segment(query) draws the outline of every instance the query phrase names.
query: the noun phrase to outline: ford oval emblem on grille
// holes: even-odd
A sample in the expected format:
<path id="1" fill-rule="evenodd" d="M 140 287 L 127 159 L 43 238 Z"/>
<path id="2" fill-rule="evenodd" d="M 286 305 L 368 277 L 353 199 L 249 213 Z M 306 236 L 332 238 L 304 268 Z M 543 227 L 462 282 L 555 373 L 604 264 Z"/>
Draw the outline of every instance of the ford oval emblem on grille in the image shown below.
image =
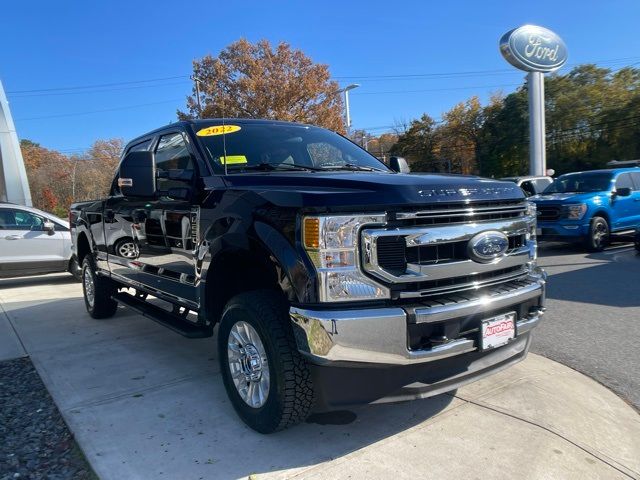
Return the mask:
<path id="1" fill-rule="evenodd" d="M 489 263 L 505 255 L 509 245 L 508 237 L 503 233 L 499 231 L 486 231 L 478 234 L 471 238 L 468 244 L 468 254 L 471 259 L 477 262 L 484 263 Z"/>

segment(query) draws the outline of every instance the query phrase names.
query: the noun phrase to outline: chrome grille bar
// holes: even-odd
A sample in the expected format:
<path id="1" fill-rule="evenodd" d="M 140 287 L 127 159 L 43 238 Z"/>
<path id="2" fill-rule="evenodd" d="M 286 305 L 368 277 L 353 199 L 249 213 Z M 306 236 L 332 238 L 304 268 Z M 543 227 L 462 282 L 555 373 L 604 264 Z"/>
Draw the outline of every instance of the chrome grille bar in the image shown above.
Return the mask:
<path id="1" fill-rule="evenodd" d="M 431 210 L 412 212 L 402 212 L 396 213 L 396 219 L 401 220 L 416 219 L 436 217 L 457 216 L 467 216 L 471 217 L 485 213 L 517 213 L 526 211 L 526 204 L 521 203 L 511 206 L 473 207 L 457 209 L 451 209 Z"/>

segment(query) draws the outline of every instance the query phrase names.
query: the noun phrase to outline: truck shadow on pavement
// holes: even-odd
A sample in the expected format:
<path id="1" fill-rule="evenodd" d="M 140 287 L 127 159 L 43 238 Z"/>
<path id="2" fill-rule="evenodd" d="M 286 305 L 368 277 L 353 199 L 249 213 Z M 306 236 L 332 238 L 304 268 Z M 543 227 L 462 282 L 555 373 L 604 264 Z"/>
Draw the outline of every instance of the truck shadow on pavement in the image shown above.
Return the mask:
<path id="1" fill-rule="evenodd" d="M 186 339 L 123 307 L 109 320 L 93 320 L 85 313 L 80 285 L 60 285 L 67 281 L 57 280 L 46 284 L 60 291 L 59 298 L 46 300 L 11 299 L 11 294 L 3 296 L 3 307 L 13 323 L 38 371 L 97 474 L 109 478 L 237 478 L 255 473 L 280 475 L 282 470 L 306 469 L 330 460 L 339 458 L 416 426 L 461 403 L 450 394 L 410 402 L 363 406 L 343 411 L 311 416 L 307 423 L 267 436 L 252 431 L 236 416 L 223 387 L 215 351 L 216 337 L 196 340 Z"/>

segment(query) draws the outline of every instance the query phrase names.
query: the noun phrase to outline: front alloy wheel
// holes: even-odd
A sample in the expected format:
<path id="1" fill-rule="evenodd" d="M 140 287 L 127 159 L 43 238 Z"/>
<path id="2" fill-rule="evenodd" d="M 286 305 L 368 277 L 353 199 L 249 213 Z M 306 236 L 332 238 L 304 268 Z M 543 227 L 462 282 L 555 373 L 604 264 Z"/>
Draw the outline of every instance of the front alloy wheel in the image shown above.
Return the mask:
<path id="1" fill-rule="evenodd" d="M 288 303 L 280 291 L 273 290 L 262 290 L 242 293 L 232 298 L 227 304 L 222 315 L 218 332 L 218 353 L 223 381 L 231 403 L 240 417 L 248 426 L 261 433 L 272 433 L 305 420 L 313 407 L 315 398 L 310 372 L 305 360 L 297 349 L 289 316 Z"/>
<path id="2" fill-rule="evenodd" d="M 265 348 L 256 330 L 248 323 L 240 321 L 233 325 L 228 336 L 227 348 L 229 367 L 232 379 L 237 391 L 244 402 L 252 408 L 259 408 L 264 405 L 269 394 L 270 378 L 268 360 Z"/>

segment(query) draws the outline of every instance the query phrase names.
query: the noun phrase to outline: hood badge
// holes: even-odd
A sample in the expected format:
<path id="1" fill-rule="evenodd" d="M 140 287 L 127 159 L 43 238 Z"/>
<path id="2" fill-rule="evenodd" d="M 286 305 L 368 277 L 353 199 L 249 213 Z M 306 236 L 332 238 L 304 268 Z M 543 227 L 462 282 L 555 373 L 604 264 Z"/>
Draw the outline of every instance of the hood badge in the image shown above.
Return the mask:
<path id="1" fill-rule="evenodd" d="M 444 188 L 437 188 L 418 190 L 418 195 L 425 198 L 443 196 L 451 197 L 456 196 L 467 197 L 475 195 L 482 195 L 487 196 L 494 195 L 499 196 L 514 191 L 513 187 L 499 187 L 476 187 Z"/>
<path id="2" fill-rule="evenodd" d="M 469 240 L 467 251 L 469 258 L 479 263 L 490 263 L 497 260 L 505 255 L 509 246 L 509 239 L 505 234 L 496 230 L 482 232 L 476 235 Z"/>

